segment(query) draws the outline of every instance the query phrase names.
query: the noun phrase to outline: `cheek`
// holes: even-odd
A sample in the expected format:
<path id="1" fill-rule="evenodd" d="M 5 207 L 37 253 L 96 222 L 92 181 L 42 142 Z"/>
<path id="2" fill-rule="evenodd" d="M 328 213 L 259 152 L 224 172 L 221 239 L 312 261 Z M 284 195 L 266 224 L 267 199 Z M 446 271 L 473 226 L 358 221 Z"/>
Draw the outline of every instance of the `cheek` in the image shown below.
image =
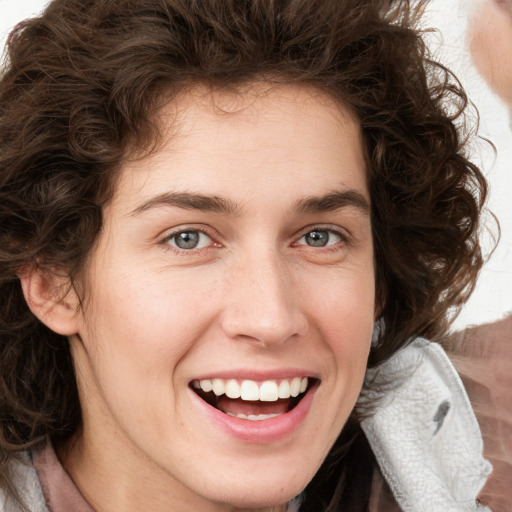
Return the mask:
<path id="1" fill-rule="evenodd" d="M 210 303 L 206 299 L 200 310 L 195 287 L 186 280 L 175 279 L 172 283 L 162 274 L 156 279 L 141 275 L 124 279 L 120 278 L 114 280 L 105 275 L 101 286 L 95 286 L 96 293 L 91 295 L 90 306 L 84 314 L 84 328 L 80 334 L 84 349 L 77 352 L 78 364 L 87 368 L 84 374 L 85 386 L 92 380 L 111 405 L 129 414 L 129 409 L 134 402 L 146 403 L 149 395 L 168 404 L 172 394 L 172 388 L 180 374 L 175 372 L 181 362 L 211 318 L 204 306 Z"/>
<path id="2" fill-rule="evenodd" d="M 122 286 L 114 286 L 112 281 L 104 280 L 104 285 L 91 302 L 91 308 L 87 310 L 86 325 L 82 336 L 83 350 L 77 350 L 79 377 L 86 402 L 106 418 L 113 418 L 130 436 L 137 432 L 147 432 L 150 424 L 164 440 L 170 433 L 167 425 L 172 425 L 173 415 L 176 408 L 175 391 L 180 375 L 180 363 L 189 351 L 197 338 L 200 322 L 197 313 L 199 305 L 189 298 L 195 294 L 179 293 L 187 287 L 171 286 L 162 279 L 150 281 L 133 277 L 130 281 L 125 280 Z"/>
<path id="3" fill-rule="evenodd" d="M 361 392 L 366 371 L 374 324 L 374 292 L 373 280 L 360 279 L 351 284 L 346 282 L 342 291 L 331 290 L 324 298 L 321 319 L 319 323 L 322 327 L 321 335 L 328 352 L 325 355 L 326 373 L 329 377 L 325 384 L 325 404 L 322 408 L 321 425 L 317 426 L 320 431 L 325 428 L 329 448 L 336 440 L 347 421 Z"/>
<path id="4" fill-rule="evenodd" d="M 324 323 L 345 333 L 352 332 L 356 335 L 367 330 L 369 325 L 373 325 L 375 314 L 375 290 L 374 273 L 370 265 L 368 273 L 363 270 L 350 273 L 350 275 L 343 275 L 338 279 L 332 278 L 319 289 L 316 295 L 315 302 L 319 303 L 319 309 L 326 312 Z"/>
<path id="5" fill-rule="evenodd" d="M 359 389 L 365 372 L 367 360 L 372 337 L 375 314 L 375 295 L 374 272 L 355 272 L 350 279 L 331 280 L 312 300 L 317 314 L 317 323 L 322 335 L 334 357 L 339 375 L 346 379 L 346 385 Z"/>
<path id="6" fill-rule="evenodd" d="M 200 330 L 202 326 L 210 320 L 210 312 L 213 308 L 211 287 L 200 279 L 193 279 L 187 274 L 159 272 L 129 276 L 129 279 L 104 279 L 104 286 L 98 286 L 99 294 L 92 298 L 93 309 L 87 313 L 90 323 L 101 336 L 109 338 L 112 343 L 130 350 L 143 352 L 156 350 L 179 351 L 180 344 L 186 344 L 188 339 Z"/>

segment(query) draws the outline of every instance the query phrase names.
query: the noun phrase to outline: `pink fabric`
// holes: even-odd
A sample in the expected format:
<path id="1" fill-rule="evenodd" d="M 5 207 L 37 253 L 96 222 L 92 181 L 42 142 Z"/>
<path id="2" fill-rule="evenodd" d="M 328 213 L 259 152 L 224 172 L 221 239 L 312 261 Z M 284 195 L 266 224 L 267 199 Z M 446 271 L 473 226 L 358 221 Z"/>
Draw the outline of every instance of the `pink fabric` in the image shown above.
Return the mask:
<path id="1" fill-rule="evenodd" d="M 37 450 L 33 453 L 33 463 L 38 475 L 46 502 L 50 512 L 95 512 L 93 508 L 88 504 L 76 486 L 67 472 L 65 471 L 57 457 L 51 443 L 47 442 L 41 449 Z"/>

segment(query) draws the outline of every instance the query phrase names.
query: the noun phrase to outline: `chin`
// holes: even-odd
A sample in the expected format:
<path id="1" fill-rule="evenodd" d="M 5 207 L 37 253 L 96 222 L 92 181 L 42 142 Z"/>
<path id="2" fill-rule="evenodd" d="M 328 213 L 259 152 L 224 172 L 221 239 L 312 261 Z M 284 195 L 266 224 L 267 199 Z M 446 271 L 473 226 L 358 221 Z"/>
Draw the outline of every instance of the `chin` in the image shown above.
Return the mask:
<path id="1" fill-rule="evenodd" d="M 302 492 L 314 475 L 305 475 L 293 474 L 293 467 L 290 467 L 286 474 L 269 478 L 268 473 L 259 479 L 254 475 L 247 475 L 245 480 L 237 482 L 231 482 L 227 479 L 223 479 L 223 482 L 217 485 L 214 493 L 211 493 L 208 499 L 213 502 L 224 503 L 241 510 L 277 507 L 285 505 Z"/>
<path id="2" fill-rule="evenodd" d="M 292 492 L 287 489 L 280 488 L 270 489 L 264 487 L 259 489 L 253 488 L 244 490 L 244 493 L 230 499 L 226 496 L 227 499 L 221 499 L 220 502 L 227 503 L 236 509 L 246 510 L 247 509 L 255 510 L 262 509 L 268 509 L 274 507 L 278 510 L 280 506 L 286 510 L 285 506 L 303 490 L 301 486 L 297 490 Z"/>

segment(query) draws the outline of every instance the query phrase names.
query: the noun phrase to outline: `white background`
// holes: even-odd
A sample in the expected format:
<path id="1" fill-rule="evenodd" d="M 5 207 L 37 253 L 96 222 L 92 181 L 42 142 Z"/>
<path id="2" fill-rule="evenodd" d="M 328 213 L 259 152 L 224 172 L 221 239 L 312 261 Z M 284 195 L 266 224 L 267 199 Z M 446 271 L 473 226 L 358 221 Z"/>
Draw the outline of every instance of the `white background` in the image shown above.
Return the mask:
<path id="1" fill-rule="evenodd" d="M 441 61 L 450 67 L 463 82 L 471 99 L 477 107 L 481 115 L 480 133 L 490 139 L 496 147 L 497 156 L 484 144 L 476 144 L 472 149 L 474 159 L 484 170 L 491 184 L 491 193 L 489 207 L 499 219 L 501 226 L 501 242 L 482 272 L 476 291 L 455 324 L 455 328 L 459 329 L 469 325 L 489 322 L 500 318 L 512 310 L 512 136 L 510 115 L 504 104 L 492 93 L 473 67 L 468 53 L 464 45 L 468 14 L 473 4 L 481 0 L 431 0 L 424 24 L 441 29 L 439 33 L 430 37 L 430 43 Z M 47 0 L 0 0 L 0 48 L 3 48 L 9 31 L 21 20 L 37 13 L 47 4 Z M 485 237 L 486 244 L 490 245 L 489 238 Z"/>
<path id="2" fill-rule="evenodd" d="M 39 12 L 49 2 L 46 0 L 0 0 L 0 47 L 3 49 L 7 35 L 11 28 L 15 26 L 18 22 Z"/>

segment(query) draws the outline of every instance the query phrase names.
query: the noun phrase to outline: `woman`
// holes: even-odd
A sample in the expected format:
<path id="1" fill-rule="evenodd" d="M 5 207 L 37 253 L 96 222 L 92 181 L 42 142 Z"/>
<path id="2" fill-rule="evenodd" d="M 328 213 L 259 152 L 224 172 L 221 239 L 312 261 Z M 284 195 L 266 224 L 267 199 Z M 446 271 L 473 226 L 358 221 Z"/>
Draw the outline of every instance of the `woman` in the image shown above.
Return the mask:
<path id="1" fill-rule="evenodd" d="M 512 321 L 510 314 L 510 293 L 500 303 L 502 314 L 494 321 L 488 321 L 452 335 L 442 342 L 463 380 L 483 431 L 484 441 L 484 454 L 493 465 L 493 471 L 480 494 L 482 500 L 492 504 L 492 512 L 507 512 L 512 509 L 512 347 L 511 343 Z M 509 119 L 512 102 L 512 0 L 475 0 L 468 28 L 467 38 L 473 61 L 490 87 L 508 107 Z M 507 135 L 503 132 L 501 147 L 497 144 L 498 157 L 500 152 L 506 177 L 510 175 L 510 159 L 506 158 L 507 144 Z M 501 249 L 508 248 L 505 231 L 510 223 L 507 218 L 508 207 L 503 213 Z M 502 124 L 487 118 L 487 124 L 492 125 L 494 130 L 499 130 Z M 508 112 L 501 105 L 502 111 L 498 112 L 504 119 Z M 501 187 L 505 198 L 509 192 L 508 187 Z M 499 172 L 497 163 L 493 168 L 493 172 Z M 485 296 L 493 297 L 492 293 Z M 499 185 L 495 190 L 500 191 Z M 508 261 L 506 256 L 503 261 Z"/>
<path id="2" fill-rule="evenodd" d="M 375 459 L 361 431 L 360 420 L 378 410 L 378 401 L 355 410 L 367 368 L 378 368 L 418 335 L 437 340 L 448 327 L 448 312 L 461 306 L 469 295 L 482 262 L 477 237 L 479 214 L 487 192 L 481 172 L 465 158 L 463 140 L 453 125 L 466 100 L 446 70 L 428 59 L 420 35 L 412 28 L 419 15 L 406 2 L 305 0 L 301 1 L 55 0 L 40 17 L 18 27 L 9 41 L 9 62 L 1 82 L 1 298 L 2 482 L 9 511 L 23 503 L 30 510 L 292 510 L 303 499 L 301 510 L 368 510 L 374 484 Z"/>
<path id="3" fill-rule="evenodd" d="M 512 107 L 512 2 L 508 0 L 480 0 L 475 3 L 475 11 L 470 22 L 468 34 L 469 44 L 473 60 L 478 69 L 490 86 L 502 99 L 508 105 Z"/>

